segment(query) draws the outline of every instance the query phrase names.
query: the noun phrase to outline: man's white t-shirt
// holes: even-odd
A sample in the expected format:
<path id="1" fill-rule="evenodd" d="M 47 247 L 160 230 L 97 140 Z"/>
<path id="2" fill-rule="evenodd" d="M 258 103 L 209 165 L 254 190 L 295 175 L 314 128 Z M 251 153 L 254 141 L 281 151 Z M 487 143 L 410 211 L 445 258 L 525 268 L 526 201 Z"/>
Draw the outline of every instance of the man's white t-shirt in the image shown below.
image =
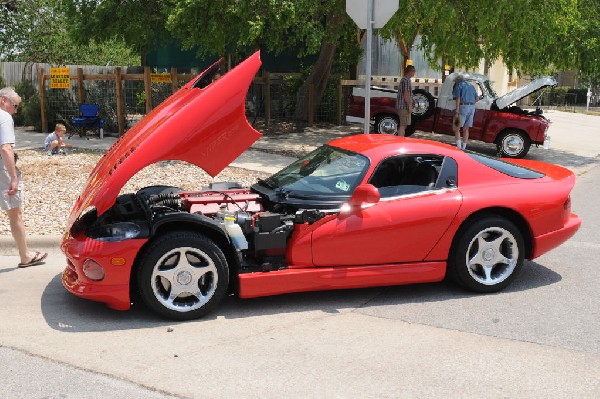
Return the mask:
<path id="1" fill-rule="evenodd" d="M 15 138 L 14 123 L 13 117 L 7 112 L 1 109 L 0 110 L 0 145 L 6 144 L 10 144 L 14 146 L 15 142 Z"/>

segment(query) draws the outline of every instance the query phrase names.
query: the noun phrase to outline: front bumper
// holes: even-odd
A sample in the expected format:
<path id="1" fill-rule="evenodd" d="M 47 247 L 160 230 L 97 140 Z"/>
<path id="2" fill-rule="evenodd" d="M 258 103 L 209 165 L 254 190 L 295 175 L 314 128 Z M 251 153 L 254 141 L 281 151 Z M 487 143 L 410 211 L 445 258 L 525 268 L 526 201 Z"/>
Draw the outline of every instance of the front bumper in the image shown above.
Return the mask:
<path id="1" fill-rule="evenodd" d="M 105 303 L 112 309 L 121 310 L 127 310 L 131 307 L 130 286 L 131 270 L 140 248 L 146 243 L 148 239 L 135 239 L 118 242 L 102 242 L 82 236 L 78 237 L 65 236 L 61 244 L 61 249 L 67 258 L 67 265 L 62 275 L 63 286 L 71 293 L 82 298 Z M 83 271 L 83 264 L 88 258 L 101 265 L 104 270 L 104 278 L 98 282 L 87 278 Z"/>

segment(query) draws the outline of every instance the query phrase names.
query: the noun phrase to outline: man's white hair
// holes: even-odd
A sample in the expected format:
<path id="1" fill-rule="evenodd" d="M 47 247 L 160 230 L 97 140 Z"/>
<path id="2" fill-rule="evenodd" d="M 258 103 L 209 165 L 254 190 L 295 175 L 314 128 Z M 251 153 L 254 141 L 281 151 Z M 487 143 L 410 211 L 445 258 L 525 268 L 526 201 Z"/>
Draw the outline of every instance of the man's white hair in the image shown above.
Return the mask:
<path id="1" fill-rule="evenodd" d="M 1 89 L 0 90 L 0 97 L 4 97 L 3 96 L 14 100 L 15 99 L 20 99 L 20 97 L 17 93 L 13 87 L 6 87 Z"/>

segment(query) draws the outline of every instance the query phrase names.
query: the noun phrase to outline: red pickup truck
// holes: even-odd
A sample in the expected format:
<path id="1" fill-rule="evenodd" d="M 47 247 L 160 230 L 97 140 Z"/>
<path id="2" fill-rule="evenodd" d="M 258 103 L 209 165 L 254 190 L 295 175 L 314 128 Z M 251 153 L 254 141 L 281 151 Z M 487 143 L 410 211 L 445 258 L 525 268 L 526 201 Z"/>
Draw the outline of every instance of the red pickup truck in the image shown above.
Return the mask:
<path id="1" fill-rule="evenodd" d="M 489 78 L 481 74 L 461 73 L 465 80 L 475 87 L 479 95 L 473 125 L 470 131 L 470 139 L 496 144 L 499 156 L 510 158 L 522 158 L 527 154 L 532 144 L 549 148 L 550 138 L 547 131 L 551 122 L 542 115 L 542 110 L 538 108 L 534 111 L 528 111 L 513 105 L 517 101 L 544 88 L 556 85 L 556 80 L 549 76 L 539 78 L 502 96 L 498 97 L 492 88 Z M 435 98 L 427 91 L 420 89 L 413 90 L 415 102 L 413 113 L 413 124 L 406 129 L 407 137 L 417 130 L 454 136 L 452 122 L 455 106 L 452 91 L 458 73 L 454 73 L 448 76 L 441 88 L 439 98 Z M 380 88 L 373 86 L 371 92 L 370 120 L 374 123 L 374 132 L 393 134 L 397 132 L 398 118 L 395 107 L 397 90 Z M 364 122 L 364 106 L 365 88 L 354 87 L 347 118 L 347 122 Z"/>

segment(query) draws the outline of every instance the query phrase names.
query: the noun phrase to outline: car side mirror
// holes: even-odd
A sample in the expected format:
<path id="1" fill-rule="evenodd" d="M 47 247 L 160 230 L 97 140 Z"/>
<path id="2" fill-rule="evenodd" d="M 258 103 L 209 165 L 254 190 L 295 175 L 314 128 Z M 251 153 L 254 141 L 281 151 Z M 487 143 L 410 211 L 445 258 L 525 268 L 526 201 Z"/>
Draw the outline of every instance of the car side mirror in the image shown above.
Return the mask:
<path id="1" fill-rule="evenodd" d="M 369 204 L 374 204 L 380 201 L 380 195 L 379 191 L 376 187 L 371 184 L 360 184 L 354 191 L 348 203 L 351 207 L 355 207 L 364 205 Z"/>

